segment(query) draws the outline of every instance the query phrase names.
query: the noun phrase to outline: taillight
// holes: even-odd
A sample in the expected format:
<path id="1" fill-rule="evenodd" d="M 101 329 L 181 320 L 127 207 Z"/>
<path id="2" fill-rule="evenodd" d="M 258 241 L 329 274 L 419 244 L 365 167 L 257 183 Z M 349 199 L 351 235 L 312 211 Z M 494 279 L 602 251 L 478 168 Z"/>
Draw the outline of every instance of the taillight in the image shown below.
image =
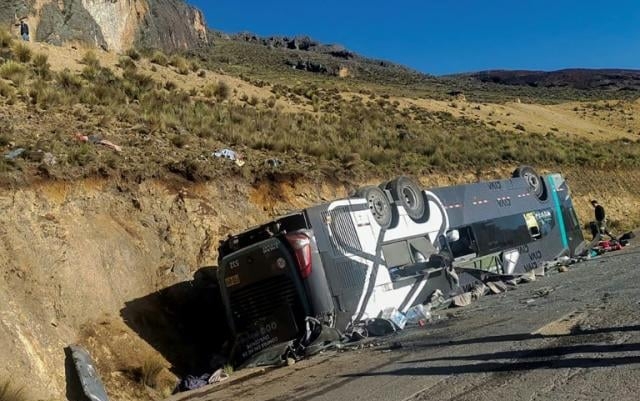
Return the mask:
<path id="1" fill-rule="evenodd" d="M 309 237 L 302 233 L 292 233 L 285 235 L 288 241 L 294 251 L 298 266 L 299 271 L 302 278 L 305 279 L 309 277 L 312 271 L 311 246 Z"/>

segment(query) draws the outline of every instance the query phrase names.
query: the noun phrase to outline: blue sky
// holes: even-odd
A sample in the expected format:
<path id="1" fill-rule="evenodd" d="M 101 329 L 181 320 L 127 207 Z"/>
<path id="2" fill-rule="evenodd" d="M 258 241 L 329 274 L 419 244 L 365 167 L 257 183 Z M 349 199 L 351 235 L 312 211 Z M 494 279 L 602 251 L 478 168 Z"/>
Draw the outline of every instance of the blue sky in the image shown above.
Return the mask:
<path id="1" fill-rule="evenodd" d="M 262 36 L 306 34 L 324 43 L 337 43 L 366 56 L 394 61 L 424 72 L 438 75 L 492 69 L 517 69 L 550 70 L 575 67 L 592 68 L 625 68 L 640 69 L 640 0 L 611 1 L 487 0 L 470 0 L 344 1 L 328 0 L 308 2 L 299 1 L 218 0 L 214 1 L 186 0 L 204 11 L 209 27 L 227 32 L 251 31 Z"/>

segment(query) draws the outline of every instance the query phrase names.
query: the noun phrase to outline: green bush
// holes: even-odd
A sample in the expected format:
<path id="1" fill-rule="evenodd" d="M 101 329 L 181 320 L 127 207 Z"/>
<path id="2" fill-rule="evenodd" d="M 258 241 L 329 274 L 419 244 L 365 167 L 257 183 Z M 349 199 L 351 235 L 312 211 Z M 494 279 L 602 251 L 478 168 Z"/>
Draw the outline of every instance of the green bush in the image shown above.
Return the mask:
<path id="1" fill-rule="evenodd" d="M 0 49 L 7 49 L 11 47 L 14 41 L 14 38 L 12 34 L 8 31 L 3 28 L 0 28 Z"/>
<path id="2" fill-rule="evenodd" d="M 230 96 L 230 88 L 228 84 L 226 82 L 222 81 L 218 81 L 214 88 L 213 95 L 219 100 L 225 100 L 229 98 Z"/>
<path id="3" fill-rule="evenodd" d="M 151 62 L 158 65 L 163 66 L 167 66 L 169 62 L 168 58 L 163 52 L 159 51 L 155 51 L 152 55 L 150 59 Z"/>
<path id="4" fill-rule="evenodd" d="M 6 79 L 10 80 L 17 85 L 21 85 L 27 78 L 27 71 L 26 67 L 22 64 L 15 61 L 9 60 L 0 66 L 0 77 Z"/>
<path id="5" fill-rule="evenodd" d="M 68 69 L 64 69 L 57 74 L 56 80 L 59 86 L 66 90 L 73 92 L 79 91 L 83 87 L 83 83 L 82 79 L 73 73 Z"/>
<path id="6" fill-rule="evenodd" d="M 12 48 L 12 52 L 16 60 L 23 63 L 27 63 L 31 60 L 32 56 L 32 51 L 30 47 L 26 44 L 22 42 L 17 42 Z"/>
<path id="7" fill-rule="evenodd" d="M 119 60 L 117 64 L 118 67 L 124 69 L 131 69 L 136 70 L 137 66 L 133 59 L 129 57 L 124 57 L 124 56 L 119 58 Z"/>
<path id="8" fill-rule="evenodd" d="M 183 75 L 188 75 L 189 71 L 190 71 L 189 67 L 189 63 L 187 61 L 184 57 L 177 55 L 175 55 L 170 59 L 169 64 L 177 69 L 178 73 L 182 74 Z"/>
<path id="9" fill-rule="evenodd" d="M 132 48 L 126 51 L 126 54 L 131 60 L 136 61 L 140 60 L 141 59 L 141 55 L 140 54 L 136 49 Z"/>
<path id="10" fill-rule="evenodd" d="M 97 68 L 101 67 L 100 66 L 100 62 L 96 54 L 92 50 L 88 50 L 84 55 L 80 61 L 80 63 L 90 67 Z"/>
<path id="11" fill-rule="evenodd" d="M 51 78 L 51 74 L 50 65 L 48 62 L 48 55 L 41 53 L 37 53 L 33 59 L 32 64 L 36 75 L 43 79 L 47 80 Z"/>

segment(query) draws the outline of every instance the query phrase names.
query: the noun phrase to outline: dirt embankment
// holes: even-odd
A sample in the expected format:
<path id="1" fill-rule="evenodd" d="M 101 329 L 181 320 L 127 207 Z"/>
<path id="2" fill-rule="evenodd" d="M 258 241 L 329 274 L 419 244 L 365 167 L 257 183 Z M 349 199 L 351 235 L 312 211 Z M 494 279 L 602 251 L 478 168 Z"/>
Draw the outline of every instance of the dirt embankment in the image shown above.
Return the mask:
<path id="1" fill-rule="evenodd" d="M 0 218 L 0 341 L 0 376 L 29 377 L 30 393 L 43 398 L 63 398 L 66 392 L 64 346 L 79 341 L 90 349 L 111 395 L 120 400 L 153 397 L 141 386 L 132 386 L 145 362 L 159 358 L 168 368 L 171 359 L 159 343 L 134 328 L 144 325 L 148 327 L 165 327 L 172 322 L 156 317 L 157 309 L 151 302 L 158 290 L 190 279 L 198 267 L 215 264 L 217 242 L 229 233 L 266 221 L 269 217 L 318 202 L 343 196 L 356 188 L 348 185 L 322 182 L 292 182 L 285 178 L 251 185 L 245 182 L 217 182 L 185 187 L 150 181 L 134 184 L 89 180 L 72 183 L 48 183 L 26 188 L 0 191 L 0 204 L 4 212 Z M 640 224 L 640 185 L 638 171 L 624 172 L 565 171 L 573 190 L 577 209 L 582 223 L 592 218 L 588 199 L 598 198 L 607 208 L 611 217 L 621 229 Z M 423 185 L 440 185 L 475 180 L 476 176 L 422 177 Z M 161 376 L 165 381 L 160 393 L 169 391 L 173 377 L 166 369 Z M 495 178 L 505 175 L 487 171 L 482 178 Z M 140 299 L 150 301 L 141 307 Z M 133 314 L 131 305 L 139 305 Z"/>

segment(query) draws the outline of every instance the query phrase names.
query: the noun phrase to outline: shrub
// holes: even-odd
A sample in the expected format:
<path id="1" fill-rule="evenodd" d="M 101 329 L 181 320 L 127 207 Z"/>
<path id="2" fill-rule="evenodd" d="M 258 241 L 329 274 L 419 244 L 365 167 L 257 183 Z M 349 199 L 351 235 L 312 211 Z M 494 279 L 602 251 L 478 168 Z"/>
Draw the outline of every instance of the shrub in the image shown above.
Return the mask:
<path id="1" fill-rule="evenodd" d="M 10 32 L 2 28 L 0 28 L 0 49 L 5 49 L 10 48 L 13 43 L 14 38 Z"/>
<path id="2" fill-rule="evenodd" d="M 160 51 L 155 51 L 151 57 L 150 61 L 155 64 L 163 66 L 167 66 L 168 64 L 168 59 L 166 55 L 162 52 Z"/>
<path id="3" fill-rule="evenodd" d="M 214 96 L 219 100 L 225 100 L 229 98 L 230 94 L 230 88 L 228 84 L 226 82 L 222 81 L 218 81 L 214 89 Z"/>
<path id="4" fill-rule="evenodd" d="M 50 65 L 48 62 L 48 55 L 41 53 L 39 53 L 34 56 L 32 63 L 34 68 L 35 73 L 41 78 L 47 80 L 51 77 Z"/>
<path id="5" fill-rule="evenodd" d="M 141 372 L 140 379 L 141 383 L 152 388 L 156 388 L 158 384 L 158 377 L 164 368 L 164 363 L 160 358 L 156 357 L 150 357 L 145 360 L 141 368 Z"/>
<path id="6" fill-rule="evenodd" d="M 100 62 L 98 58 L 95 53 L 91 50 L 90 50 L 85 53 L 85 54 L 80 61 L 80 63 L 88 66 L 96 68 L 100 67 Z"/>
<path id="7" fill-rule="evenodd" d="M 95 159 L 94 155 L 92 152 L 91 145 L 85 143 L 81 143 L 74 148 L 68 155 L 68 162 L 73 165 L 81 166 L 82 167 L 87 165 Z"/>
<path id="8" fill-rule="evenodd" d="M 23 42 L 19 42 L 12 47 L 12 52 L 17 60 L 23 63 L 26 63 L 30 61 L 32 57 L 32 51 L 30 47 Z"/>
<path id="9" fill-rule="evenodd" d="M 136 61 L 137 61 L 141 59 L 141 56 L 139 52 L 133 48 L 126 50 L 126 54 L 131 60 Z"/>
<path id="10" fill-rule="evenodd" d="M 133 58 L 121 56 L 123 57 L 120 57 L 118 62 L 117 65 L 119 68 L 126 69 L 134 69 L 134 71 L 137 67 L 136 63 L 131 59 Z"/>
<path id="11" fill-rule="evenodd" d="M 47 109 L 50 107 L 61 103 L 61 97 L 60 92 L 56 90 L 49 85 L 43 81 L 37 81 L 32 87 L 29 91 L 29 95 L 31 99 L 31 103 L 39 105 L 43 109 Z"/>
<path id="12" fill-rule="evenodd" d="M 0 97 L 7 98 L 13 98 L 15 95 L 15 89 L 9 84 L 4 81 L 0 80 Z"/>
<path id="13" fill-rule="evenodd" d="M 81 78 L 74 74 L 68 69 L 65 69 L 57 74 L 57 81 L 60 86 L 64 89 L 71 91 L 77 91 L 81 89 L 83 85 Z"/>
<path id="14" fill-rule="evenodd" d="M 24 65 L 15 61 L 9 60 L 0 66 L 0 77 L 6 79 L 10 80 L 18 85 L 22 84 L 27 78 L 27 71 Z"/>
<path id="15" fill-rule="evenodd" d="M 171 66 L 175 67 L 180 74 L 184 75 L 188 75 L 189 71 L 189 65 L 187 61 L 184 57 L 178 55 L 174 55 L 171 59 L 169 63 Z"/>
<path id="16" fill-rule="evenodd" d="M 176 135 L 171 138 L 171 142 L 175 147 L 179 148 L 183 148 L 187 143 L 188 142 L 185 136 L 183 135 Z"/>

